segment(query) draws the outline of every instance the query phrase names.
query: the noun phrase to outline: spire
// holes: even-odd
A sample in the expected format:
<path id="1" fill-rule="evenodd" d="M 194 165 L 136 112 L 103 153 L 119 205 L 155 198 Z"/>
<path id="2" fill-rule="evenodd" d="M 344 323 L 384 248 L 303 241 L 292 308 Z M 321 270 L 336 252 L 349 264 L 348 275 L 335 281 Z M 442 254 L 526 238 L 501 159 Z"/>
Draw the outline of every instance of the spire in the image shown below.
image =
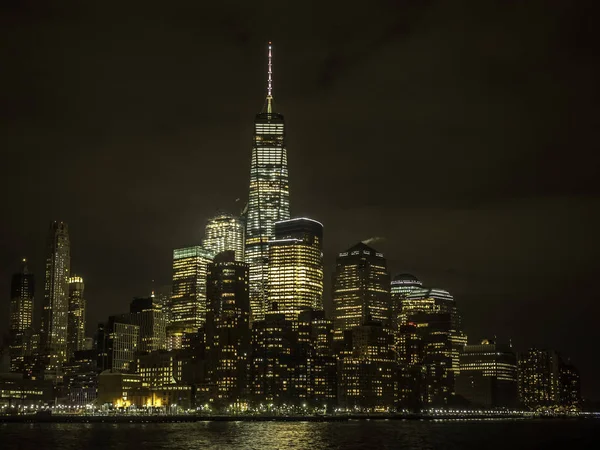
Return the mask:
<path id="1" fill-rule="evenodd" d="M 27 260 L 26 258 L 22 258 L 22 272 L 23 274 L 27 274 L 29 273 L 28 270 Z"/>
<path id="2" fill-rule="evenodd" d="M 272 103 L 273 103 L 272 90 L 272 43 L 273 42 L 269 41 L 268 46 L 268 76 L 267 83 L 266 112 L 270 114 L 273 112 Z"/>

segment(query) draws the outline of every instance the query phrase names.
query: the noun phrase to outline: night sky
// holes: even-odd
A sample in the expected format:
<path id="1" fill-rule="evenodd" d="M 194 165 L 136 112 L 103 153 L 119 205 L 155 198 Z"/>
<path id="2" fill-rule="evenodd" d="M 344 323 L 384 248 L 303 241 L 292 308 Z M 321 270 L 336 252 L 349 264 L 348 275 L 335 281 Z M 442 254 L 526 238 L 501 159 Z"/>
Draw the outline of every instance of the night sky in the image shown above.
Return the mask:
<path id="1" fill-rule="evenodd" d="M 412 272 L 428 286 L 447 289 L 455 296 L 471 343 L 496 335 L 499 341 L 511 340 L 519 351 L 530 346 L 554 348 L 581 368 L 584 395 L 600 400 L 599 261 L 600 198 L 598 144 L 600 125 L 598 6 L 595 1 L 391 1 L 341 2 L 223 2 L 206 8 L 205 2 L 78 2 L 6 1 L 0 12 L 1 69 L 0 191 L 2 195 L 0 242 L 1 331 L 6 329 L 10 278 L 26 255 L 37 278 L 37 307 L 42 301 L 45 242 L 50 220 L 63 220 L 69 224 L 72 247 L 72 271 L 85 277 L 89 333 L 111 313 L 126 312 L 133 295 L 148 295 L 153 278 L 158 286 L 170 283 L 172 248 L 200 244 L 206 219 L 219 209 L 239 211 L 248 194 L 253 119 L 265 103 L 266 41 L 274 41 L 274 108 L 286 117 L 292 215 L 314 217 L 325 225 L 326 308 L 330 307 L 330 278 L 337 253 L 368 237 L 381 237 L 374 247 L 385 253 L 392 273 Z"/>

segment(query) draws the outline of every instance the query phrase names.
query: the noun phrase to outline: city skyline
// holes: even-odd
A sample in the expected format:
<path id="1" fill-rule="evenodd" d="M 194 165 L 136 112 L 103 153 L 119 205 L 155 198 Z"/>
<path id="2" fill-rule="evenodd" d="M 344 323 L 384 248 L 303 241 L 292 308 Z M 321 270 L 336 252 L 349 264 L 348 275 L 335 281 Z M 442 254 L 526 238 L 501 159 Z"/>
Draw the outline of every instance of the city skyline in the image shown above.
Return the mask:
<path id="1" fill-rule="evenodd" d="M 599 371 L 596 362 L 588 360 L 593 350 L 588 341 L 590 327 L 581 326 L 582 314 L 569 308 L 575 288 L 583 311 L 593 311 L 595 298 L 591 234 L 596 218 L 585 213 L 593 188 L 585 190 L 589 167 L 574 181 L 567 178 L 562 186 L 554 186 L 544 174 L 523 172 L 521 165 L 533 164 L 529 153 L 518 166 L 507 165 L 517 183 L 505 183 L 493 177 L 489 184 L 480 179 L 478 173 L 515 155 L 505 149 L 516 142 L 516 137 L 535 138 L 518 128 L 518 118 L 503 123 L 513 132 L 501 146 L 479 137 L 491 159 L 480 159 L 468 152 L 458 153 L 472 162 L 469 171 L 451 164 L 454 176 L 444 173 L 449 161 L 441 151 L 469 141 L 469 133 L 454 124 L 463 140 L 437 144 L 426 138 L 417 146 L 401 136 L 387 167 L 376 160 L 385 155 L 376 151 L 377 145 L 392 137 L 374 121 L 364 129 L 355 126 L 378 108 L 348 86 L 364 81 L 370 65 L 356 54 L 344 54 L 344 47 L 330 44 L 338 58 L 321 66 L 324 79 L 316 83 L 323 95 L 302 99 L 306 88 L 299 76 L 291 76 L 293 55 L 303 55 L 297 45 L 273 35 L 283 73 L 276 87 L 282 92 L 278 105 L 289 120 L 290 180 L 294 216 L 305 215 L 324 223 L 326 285 L 325 306 L 331 316 L 330 276 L 336 253 L 374 235 L 387 239 L 374 246 L 388 258 L 392 276 L 399 272 L 411 272 L 428 285 L 447 289 L 459 302 L 468 336 L 476 340 L 495 334 L 525 349 L 531 346 L 555 348 L 572 357 L 581 368 L 584 390 L 596 389 L 591 382 Z M 232 90 L 247 99 L 231 123 L 212 124 L 240 136 L 226 140 L 226 160 L 236 157 L 241 167 L 226 179 L 236 179 L 233 186 L 211 196 L 217 180 L 203 181 L 194 176 L 194 184 L 184 184 L 186 195 L 197 199 L 171 203 L 158 192 L 120 185 L 127 201 L 107 200 L 101 190 L 90 196 L 92 207 L 68 198 L 47 206 L 40 205 L 22 231 L 20 219 L 3 225 L 8 251 L 2 257 L 3 293 L 21 257 L 27 257 L 36 280 L 44 280 L 39 236 L 49 220 L 64 220 L 70 227 L 75 272 L 85 278 L 90 325 L 125 310 L 133 296 L 148 295 L 152 278 L 160 284 L 169 283 L 171 249 L 200 244 L 203 221 L 216 209 L 246 195 L 251 115 L 246 114 L 257 101 L 265 70 L 256 70 L 259 53 L 250 49 L 251 60 L 235 78 L 243 85 Z M 202 134 L 189 124 L 190 134 L 181 148 L 201 147 Z M 408 113 L 418 102 L 409 95 L 395 122 L 414 120 Z M 382 44 L 372 63 L 383 66 L 390 47 Z M 146 214 L 122 208 L 136 200 L 150 209 Z M 323 113 L 323 107 L 335 120 L 322 123 L 313 117 Z M 336 101 L 357 115 L 341 125 L 345 116 Z M 384 96 L 375 89 L 374 104 L 385 107 Z M 157 145 L 149 165 L 163 161 Z M 20 205 L 9 204 L 9 213 L 19 218 Z M 168 134 L 163 145 L 168 148 L 179 139 Z M 134 150 L 127 164 L 138 162 L 140 155 Z M 211 163 L 226 170 L 227 165 L 217 157 Z M 341 92 L 353 92 L 352 101 L 345 101 Z M 463 105 L 472 121 L 476 111 Z M 110 191 L 110 186 L 101 177 L 99 186 Z M 400 78 L 405 94 L 411 83 Z M 436 163 L 417 152 L 439 157 Z M 126 214 L 120 223 L 112 211 Z M 103 212 L 102 227 L 93 223 Z M 36 292 L 36 309 L 44 297 Z M 128 271 L 119 270 L 119 260 L 128 266 Z M 389 87 L 390 80 L 382 73 L 382 83 Z M 519 110 L 519 102 L 504 107 Z M 113 225 L 118 222 L 121 228 L 116 236 Z M 535 313 L 539 323 L 527 321 Z M 450 95 L 441 82 L 441 94 Z M 420 167 L 414 173 L 402 167 Z M 475 122 L 482 132 L 487 124 Z M 498 111 L 491 107 L 485 110 L 494 115 Z M 226 50 L 235 55 L 235 44 Z M 544 134 L 553 135 L 549 124 Z M 553 167 L 552 157 L 543 161 Z M 432 179 L 437 190 L 427 186 Z M 399 89 L 391 97 L 400 99 Z M 578 189 L 589 194 L 578 197 Z M 68 164 L 89 165 L 83 161 Z"/>

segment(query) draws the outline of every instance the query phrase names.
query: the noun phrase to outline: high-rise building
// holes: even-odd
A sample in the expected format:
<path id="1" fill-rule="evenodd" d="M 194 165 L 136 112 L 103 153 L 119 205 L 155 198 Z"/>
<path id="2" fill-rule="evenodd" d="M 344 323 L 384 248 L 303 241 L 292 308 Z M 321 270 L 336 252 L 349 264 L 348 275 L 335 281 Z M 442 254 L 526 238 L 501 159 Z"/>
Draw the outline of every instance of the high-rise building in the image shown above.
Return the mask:
<path id="1" fill-rule="evenodd" d="M 390 330 L 383 326 L 381 322 L 366 321 L 363 325 L 344 331 L 344 348 L 338 360 L 337 376 L 339 406 L 346 410 L 371 411 L 386 411 L 394 406 L 396 363 L 393 353 L 393 336 Z"/>
<path id="2" fill-rule="evenodd" d="M 171 327 L 177 327 L 182 332 L 195 332 L 205 323 L 206 307 L 206 284 L 207 268 L 213 257 L 213 253 L 200 246 L 194 246 L 185 248 L 175 249 L 173 253 L 173 276 L 171 306 Z"/>
<path id="3" fill-rule="evenodd" d="M 249 378 L 247 369 L 250 358 L 250 325 L 249 277 L 247 264 L 236 260 L 234 251 L 226 251 L 216 255 L 213 262 L 208 265 L 207 290 L 206 349 L 209 363 L 209 376 L 214 388 L 213 400 L 218 407 L 232 406 L 240 408 L 247 399 Z"/>
<path id="4" fill-rule="evenodd" d="M 70 266 L 70 243 L 67 223 L 54 221 L 50 226 L 47 244 L 47 254 L 46 258 L 44 299 L 40 332 L 42 348 L 49 357 L 49 368 L 51 372 L 67 359 L 67 336 L 69 303 L 68 299 Z"/>
<path id="5" fill-rule="evenodd" d="M 68 359 L 74 356 L 74 353 L 84 349 L 85 341 L 85 330 L 86 322 L 85 318 L 86 308 L 86 302 L 84 296 L 84 282 L 82 277 L 76 276 L 71 276 L 69 280 L 68 315 L 67 342 L 67 355 Z"/>
<path id="6" fill-rule="evenodd" d="M 333 322 L 325 317 L 324 311 L 308 309 L 301 312 L 298 317 L 298 342 L 296 371 L 294 379 L 296 395 L 310 406 L 327 409 L 337 404 L 337 361 L 333 351 Z"/>
<path id="7" fill-rule="evenodd" d="M 275 239 L 269 242 L 269 259 L 267 283 L 267 296 L 269 305 L 276 304 L 279 312 L 285 314 L 288 320 L 297 320 L 299 312 L 306 309 L 322 310 L 323 306 L 322 300 L 323 290 L 323 256 L 322 247 L 323 227 L 321 223 L 307 218 L 296 218 L 275 223 Z"/>
<path id="8" fill-rule="evenodd" d="M 422 282 L 413 275 L 405 273 L 394 276 L 391 282 L 391 315 L 392 321 L 391 325 L 395 332 L 397 332 L 402 324 L 401 322 L 402 316 L 402 306 L 404 301 L 410 293 L 414 290 L 422 287 Z"/>
<path id="9" fill-rule="evenodd" d="M 456 394 L 461 396 L 470 402 L 473 406 L 486 408 L 505 407 L 515 407 L 517 403 L 517 356 L 510 345 L 497 344 L 493 341 L 485 339 L 479 345 L 465 345 L 460 357 L 460 373 L 457 377 L 455 385 Z"/>
<path id="10" fill-rule="evenodd" d="M 578 402 L 572 400 L 578 396 L 573 396 L 567 393 L 575 386 L 575 393 L 579 390 L 578 375 L 574 384 L 575 373 L 569 365 L 565 366 L 559 354 L 553 350 L 543 350 L 533 348 L 519 355 L 518 368 L 519 399 L 523 406 L 533 409 L 561 406 L 573 406 Z"/>
<path id="11" fill-rule="evenodd" d="M 97 353 L 98 355 L 97 366 L 100 371 L 108 370 L 112 372 L 129 372 L 133 370 L 135 365 L 138 349 L 140 326 L 129 323 L 123 318 L 119 316 L 110 316 L 106 325 L 99 323 L 97 337 Z"/>
<path id="12" fill-rule="evenodd" d="M 23 371 L 24 358 L 31 353 L 31 337 L 33 333 L 32 329 L 35 286 L 34 281 L 34 275 L 28 272 L 27 263 L 26 259 L 22 259 L 22 270 L 12 276 L 10 305 L 9 316 L 9 325 L 10 345 L 9 349 L 10 361 L 10 370 L 17 372 Z"/>
<path id="13" fill-rule="evenodd" d="M 295 353 L 297 342 L 297 334 L 294 329 L 295 323 L 286 319 L 285 315 L 276 311 L 270 311 L 265 314 L 265 319 L 253 322 L 252 331 L 252 348 L 250 369 L 251 377 L 250 391 L 252 400 L 257 404 L 273 404 L 277 406 L 294 403 L 299 399 L 296 395 L 294 379 L 296 372 L 296 364 Z"/>
<path id="14" fill-rule="evenodd" d="M 573 408 L 578 409 L 581 405 L 582 400 L 581 393 L 581 387 L 579 371 L 574 365 L 569 362 L 562 362 L 559 369 L 559 401 L 562 406 L 572 409 Z"/>
<path id="15" fill-rule="evenodd" d="M 262 320 L 268 308 L 266 294 L 269 243 L 275 236 L 275 222 L 290 219 L 289 189 L 287 155 L 285 140 L 284 116 L 274 111 L 272 91 L 272 47 L 269 42 L 268 53 L 268 80 L 266 101 L 263 110 L 255 117 L 251 167 L 249 196 L 246 221 L 245 261 L 249 264 L 250 272 L 251 320 Z"/>
<path id="16" fill-rule="evenodd" d="M 224 213 L 220 213 L 208 220 L 205 230 L 205 237 L 203 241 L 203 247 L 215 254 L 230 250 L 235 251 L 235 259 L 238 261 L 244 261 L 244 226 L 240 218 L 230 214 Z"/>
<path id="17" fill-rule="evenodd" d="M 427 317 L 425 320 L 431 320 L 436 323 L 444 322 L 443 327 L 450 343 L 450 355 L 452 362 L 451 370 L 457 375 L 460 369 L 460 353 L 467 342 L 467 337 L 462 328 L 462 318 L 459 312 L 453 297 L 448 291 L 440 289 L 420 288 L 416 288 L 411 291 L 402 302 L 402 309 L 399 318 L 399 325 L 404 325 L 415 320 L 415 315 L 421 314 L 420 318 Z"/>
<path id="18" fill-rule="evenodd" d="M 334 274 L 333 291 L 334 327 L 336 339 L 342 339 L 344 331 L 360 326 L 368 320 L 378 321 L 386 326 L 390 326 L 390 278 L 387 268 L 387 264 L 383 254 L 361 242 L 338 255 Z"/>
<path id="19" fill-rule="evenodd" d="M 154 297 L 154 300 L 161 308 L 165 317 L 166 325 L 169 326 L 171 322 L 171 301 L 172 289 L 171 285 L 164 285 L 152 290 L 151 296 Z"/>
<path id="20" fill-rule="evenodd" d="M 138 352 L 152 352 L 166 349 L 167 345 L 166 340 L 166 324 L 165 315 L 160 304 L 156 302 L 154 297 L 141 298 L 137 297 L 131 302 L 129 314 L 126 314 L 126 322 L 139 326 L 138 347 Z"/>

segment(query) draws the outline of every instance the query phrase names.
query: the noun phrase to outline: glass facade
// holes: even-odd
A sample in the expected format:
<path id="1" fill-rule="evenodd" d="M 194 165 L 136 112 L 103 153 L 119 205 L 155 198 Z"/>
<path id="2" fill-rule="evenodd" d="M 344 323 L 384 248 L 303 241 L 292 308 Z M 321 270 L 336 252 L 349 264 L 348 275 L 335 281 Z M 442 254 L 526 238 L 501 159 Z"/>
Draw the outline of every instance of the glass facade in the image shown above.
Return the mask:
<path id="1" fill-rule="evenodd" d="M 50 366 L 55 366 L 67 360 L 67 331 L 68 327 L 70 256 L 70 243 L 67 223 L 61 222 L 53 222 L 50 226 L 48 241 L 45 274 L 44 299 L 40 331 L 41 339 L 41 345 L 50 358 Z"/>
<path id="2" fill-rule="evenodd" d="M 185 248 L 175 249 L 173 253 L 173 277 L 171 303 L 171 325 L 187 332 L 195 332 L 205 323 L 206 307 L 206 280 L 208 264 L 212 261 L 213 253 L 200 246 L 194 246 Z"/>
<path id="3" fill-rule="evenodd" d="M 265 107 L 255 120 L 251 164 L 250 183 L 246 225 L 245 260 L 249 265 L 250 273 L 250 299 L 252 320 L 263 320 L 267 307 L 266 290 L 269 242 L 275 238 L 275 222 L 290 219 L 289 188 L 287 154 L 285 143 L 285 128 L 283 115 L 273 112 L 273 98 L 269 87 Z M 271 72 L 271 50 L 269 46 L 269 75 Z"/>
<path id="4" fill-rule="evenodd" d="M 244 227 L 240 218 L 232 215 L 223 213 L 213 217 L 206 223 L 205 236 L 203 243 L 204 248 L 216 254 L 220 253 L 224 251 L 233 250 L 237 261 L 244 261 Z"/>
<path id="5" fill-rule="evenodd" d="M 275 239 L 269 242 L 269 259 L 267 283 L 267 293 L 269 310 L 273 304 L 277 306 L 277 311 L 284 314 L 288 320 L 297 320 L 299 312 L 306 309 L 322 310 L 323 306 L 322 302 L 323 288 L 323 256 L 322 249 L 323 227 L 321 223 L 308 218 L 298 218 L 275 223 Z"/>

